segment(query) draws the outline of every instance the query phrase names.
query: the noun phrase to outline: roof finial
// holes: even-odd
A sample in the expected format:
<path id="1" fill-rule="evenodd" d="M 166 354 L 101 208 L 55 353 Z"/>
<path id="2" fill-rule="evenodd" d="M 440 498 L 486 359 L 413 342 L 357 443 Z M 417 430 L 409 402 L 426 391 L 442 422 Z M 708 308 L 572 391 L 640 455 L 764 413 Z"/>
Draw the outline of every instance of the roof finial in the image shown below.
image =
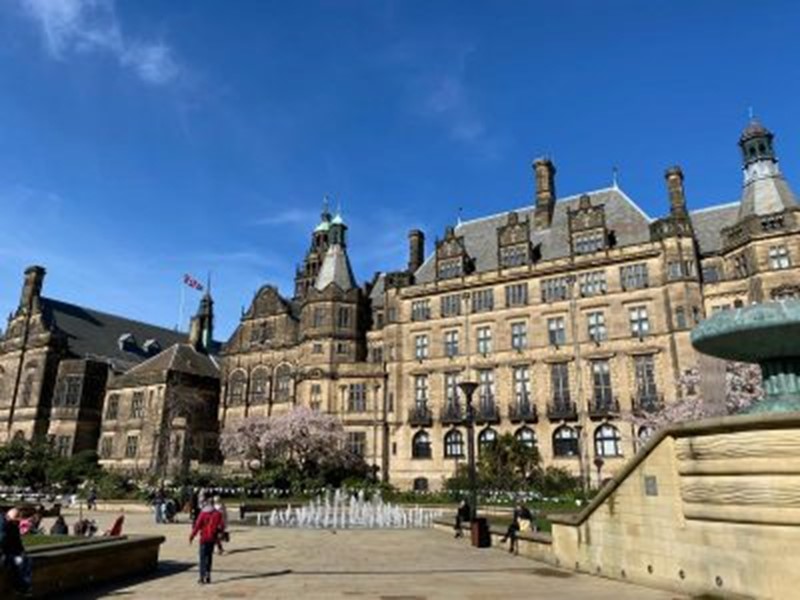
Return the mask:
<path id="1" fill-rule="evenodd" d="M 207 278 L 206 295 L 210 296 L 211 292 L 211 270 L 208 270 L 207 274 Z"/>
<path id="2" fill-rule="evenodd" d="M 458 207 L 457 216 L 457 226 L 460 226 L 462 223 L 462 215 L 463 209 L 462 207 Z"/>
<path id="3" fill-rule="evenodd" d="M 748 106 L 748 110 L 749 120 L 752 121 L 755 119 L 754 115 L 754 111 L 752 106 Z"/>
<path id="4" fill-rule="evenodd" d="M 324 216 L 329 214 L 329 196 L 326 192 L 323 197 L 323 202 L 322 211 L 323 219 L 325 218 Z"/>
<path id="5" fill-rule="evenodd" d="M 618 183 L 619 169 L 615 164 L 613 167 L 612 165 L 612 187 L 616 189 L 617 188 L 619 187 Z"/>
<path id="6" fill-rule="evenodd" d="M 341 216 L 342 214 L 342 206 L 341 199 L 339 198 L 337 198 L 337 215 Z"/>

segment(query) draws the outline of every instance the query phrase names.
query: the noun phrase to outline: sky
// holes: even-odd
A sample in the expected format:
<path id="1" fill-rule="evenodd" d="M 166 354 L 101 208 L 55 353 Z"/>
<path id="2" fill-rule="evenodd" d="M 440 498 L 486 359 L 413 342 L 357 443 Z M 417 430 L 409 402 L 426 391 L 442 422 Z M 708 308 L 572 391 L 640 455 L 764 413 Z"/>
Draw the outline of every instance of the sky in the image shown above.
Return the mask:
<path id="1" fill-rule="evenodd" d="M 0 296 L 0 311 L 17 307 L 24 267 L 35 263 L 47 267 L 44 295 L 172 328 L 178 325 L 182 287 L 185 298 L 182 328 L 197 305 L 199 293 L 182 285 L 184 272 L 204 282 L 211 272 L 218 339 L 227 339 L 260 285 L 273 283 L 290 296 L 295 266 L 302 260 L 326 194 L 350 226 L 348 251 L 359 283 L 370 281 L 376 271 L 404 268 L 407 260 L 407 230 L 418 227 L 427 234 L 428 252 L 449 223 L 529 206 L 533 194 L 532 159 L 546 154 L 555 162 L 559 197 L 609 186 L 616 166 L 620 186 L 652 217 L 668 212 L 663 170 L 674 164 L 682 165 L 690 209 L 738 200 L 742 179 L 737 140 L 751 110 L 775 134 L 782 170 L 800 191 L 800 125 L 796 110 L 800 84 L 800 2 L 579 0 L 510 2 L 374 1 L 283 2 L 260 0 L 165 2 L 154 0 L 3 0 L 0 4 Z"/>

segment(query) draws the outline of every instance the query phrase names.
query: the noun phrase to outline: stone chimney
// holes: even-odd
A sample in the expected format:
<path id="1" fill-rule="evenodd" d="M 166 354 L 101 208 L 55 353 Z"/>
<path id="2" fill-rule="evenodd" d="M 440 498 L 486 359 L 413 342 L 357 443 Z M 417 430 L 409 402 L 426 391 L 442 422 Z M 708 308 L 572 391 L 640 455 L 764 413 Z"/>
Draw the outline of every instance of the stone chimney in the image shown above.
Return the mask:
<path id="1" fill-rule="evenodd" d="M 424 233 L 420 230 L 414 229 L 409 231 L 408 235 L 409 245 L 409 252 L 408 271 L 412 273 L 416 272 L 424 262 L 425 244 L 425 238 Z"/>
<path id="2" fill-rule="evenodd" d="M 536 194 L 535 202 L 534 221 L 536 228 L 546 228 L 550 227 L 556 198 L 555 183 L 555 177 L 556 169 L 553 163 L 547 158 L 539 158 L 534 161 L 533 166 L 535 176 Z"/>
<path id="3" fill-rule="evenodd" d="M 43 282 L 46 272 L 44 268 L 40 266 L 29 266 L 24 273 L 24 279 L 18 312 L 26 312 L 29 310 L 33 313 L 40 311 L 40 299 Z"/>
<path id="4" fill-rule="evenodd" d="M 684 178 L 681 168 L 677 165 L 666 169 L 665 176 L 669 197 L 671 214 L 675 216 L 687 216 L 685 194 L 683 182 Z"/>
<path id="5" fill-rule="evenodd" d="M 190 319 L 189 342 L 198 352 L 210 353 L 213 342 L 213 300 L 209 292 L 210 284 L 200 302 L 197 313 Z"/>

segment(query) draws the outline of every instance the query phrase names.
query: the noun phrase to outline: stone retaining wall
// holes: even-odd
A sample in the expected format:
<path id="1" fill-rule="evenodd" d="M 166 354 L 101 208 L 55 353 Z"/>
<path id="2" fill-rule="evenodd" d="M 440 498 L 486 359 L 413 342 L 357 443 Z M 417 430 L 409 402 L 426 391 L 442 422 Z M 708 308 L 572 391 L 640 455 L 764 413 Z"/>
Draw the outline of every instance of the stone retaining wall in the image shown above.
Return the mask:
<path id="1" fill-rule="evenodd" d="M 532 559 L 555 564 L 555 558 L 552 552 L 552 543 L 550 535 L 543 533 L 535 533 L 525 532 L 519 534 L 519 555 Z M 500 542 L 506 532 L 506 528 L 494 527 L 490 526 L 490 531 L 492 548 L 507 551 L 509 546 Z M 443 519 L 434 520 L 434 529 L 454 535 L 454 518 L 449 520 Z M 464 537 L 459 539 L 464 543 L 470 543 L 470 535 L 468 523 L 464 528 Z"/>

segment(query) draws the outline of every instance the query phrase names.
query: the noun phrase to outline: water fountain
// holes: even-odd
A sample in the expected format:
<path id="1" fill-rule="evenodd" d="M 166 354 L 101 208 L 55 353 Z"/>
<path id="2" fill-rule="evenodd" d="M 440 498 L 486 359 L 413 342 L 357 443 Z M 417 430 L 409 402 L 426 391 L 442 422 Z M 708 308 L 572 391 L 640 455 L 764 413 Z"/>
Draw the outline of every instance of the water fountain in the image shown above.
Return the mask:
<path id="1" fill-rule="evenodd" d="M 691 334 L 692 345 L 701 352 L 719 358 L 744 362 L 758 363 L 761 367 L 765 393 L 765 399 L 756 403 L 746 411 L 752 413 L 800 411 L 800 300 L 785 300 L 753 305 L 733 310 L 722 311 L 700 323 Z"/>
<path id="2" fill-rule="evenodd" d="M 351 494 L 337 488 L 333 493 L 329 490 L 313 499 L 305 505 L 293 507 L 289 505 L 283 509 L 274 509 L 269 512 L 256 514 L 256 523 L 263 526 L 278 527 L 323 529 L 395 529 L 428 528 L 432 526 L 434 519 L 443 515 L 442 510 L 428 509 L 417 506 L 405 508 L 393 503 L 385 503 L 377 492 L 368 500 L 364 490 Z"/>

